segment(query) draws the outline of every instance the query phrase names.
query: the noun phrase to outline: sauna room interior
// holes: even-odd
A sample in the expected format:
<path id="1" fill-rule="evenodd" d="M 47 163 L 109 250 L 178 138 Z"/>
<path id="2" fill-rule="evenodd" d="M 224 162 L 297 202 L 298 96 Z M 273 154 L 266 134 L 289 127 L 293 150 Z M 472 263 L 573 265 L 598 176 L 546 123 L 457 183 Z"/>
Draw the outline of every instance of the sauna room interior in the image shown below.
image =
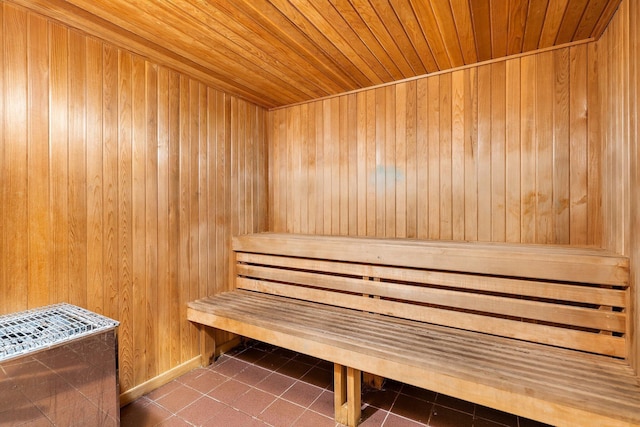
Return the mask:
<path id="1" fill-rule="evenodd" d="M 640 3 L 635 0 L 484 0 L 423 2 L 419 0 L 265 0 L 236 2 L 188 0 L 3 0 L 0 9 L 0 124 L 0 316 L 59 303 L 69 303 L 117 321 L 118 384 L 123 426 L 127 406 L 208 365 L 211 359 L 253 344 L 255 352 L 267 350 L 228 332 L 204 328 L 186 319 L 188 302 L 230 290 L 232 238 L 250 233 L 270 232 L 318 235 L 575 246 L 604 249 L 629 258 L 629 278 L 625 361 L 640 374 L 640 160 L 638 149 L 640 82 Z M 386 412 L 388 425 L 409 419 Z M 182 426 L 178 411 L 170 411 L 166 419 Z M 252 413 L 251 421 L 278 425 Z M 334 415 L 316 411 L 326 423 Z"/>

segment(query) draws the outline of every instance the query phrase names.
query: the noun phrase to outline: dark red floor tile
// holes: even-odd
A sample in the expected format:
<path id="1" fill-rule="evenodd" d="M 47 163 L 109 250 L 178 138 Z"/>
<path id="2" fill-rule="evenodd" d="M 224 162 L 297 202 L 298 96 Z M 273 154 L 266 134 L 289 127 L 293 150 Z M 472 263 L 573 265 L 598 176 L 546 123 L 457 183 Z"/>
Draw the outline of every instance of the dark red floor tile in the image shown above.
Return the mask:
<path id="1" fill-rule="evenodd" d="M 271 375 L 272 371 L 253 365 L 251 365 L 233 377 L 236 380 L 242 382 L 251 386 L 254 386 L 262 381 L 266 378 Z"/>
<path id="2" fill-rule="evenodd" d="M 231 379 L 213 390 L 207 394 L 209 396 L 223 403 L 227 404 L 231 404 L 236 401 L 239 397 L 248 391 L 251 387 L 234 379 Z"/>
<path id="3" fill-rule="evenodd" d="M 143 401 L 141 398 L 121 409 L 121 427 L 141 427 L 154 426 L 174 415 L 166 409 L 149 400 Z"/>
<path id="4" fill-rule="evenodd" d="M 292 359 L 278 354 L 269 353 L 262 358 L 256 361 L 255 364 L 260 367 L 274 371 L 281 367 Z"/>
<path id="5" fill-rule="evenodd" d="M 156 400 L 168 394 L 172 391 L 180 386 L 182 384 L 178 380 L 174 380 L 152 391 L 145 396 L 151 400 Z"/>
<path id="6" fill-rule="evenodd" d="M 135 426 L 175 425 L 236 426 L 334 426 L 333 364 L 257 342 L 252 342 L 246 347 L 236 349 L 220 357 L 216 363 L 207 368 L 196 369 L 121 409 L 122 427 Z M 518 417 L 433 392 L 394 381 L 386 380 L 382 390 L 364 390 L 362 427 L 427 425 L 427 421 L 433 426 L 456 426 L 495 427 L 499 426 L 518 427 Z M 520 418 L 520 427 L 542 427 L 545 425 Z"/>
<path id="7" fill-rule="evenodd" d="M 475 404 L 470 402 L 459 399 L 446 395 L 438 394 L 436 398 L 435 403 L 442 406 L 460 411 L 473 415 L 475 411 Z"/>
<path id="8" fill-rule="evenodd" d="M 171 392 L 156 400 L 157 403 L 169 411 L 174 414 L 191 404 L 196 400 L 203 396 L 201 393 L 180 383 L 180 386 L 171 391 Z"/>
<path id="9" fill-rule="evenodd" d="M 309 409 L 310 409 L 323 415 L 333 418 L 335 414 L 334 405 L 334 393 L 324 390 L 316 400 L 310 405 Z"/>
<path id="10" fill-rule="evenodd" d="M 184 408 L 176 414 L 190 423 L 196 425 L 202 425 L 221 411 L 226 408 L 226 405 L 208 396 L 203 396 Z"/>
<path id="11" fill-rule="evenodd" d="M 298 381 L 291 386 L 281 397 L 306 408 L 314 402 L 322 393 L 323 389 L 317 387 L 301 381 Z"/>
<path id="12" fill-rule="evenodd" d="M 228 377 L 233 378 L 245 369 L 251 365 L 243 361 L 233 358 L 228 357 L 223 360 L 215 363 L 211 365 L 210 370 Z"/>
<path id="13" fill-rule="evenodd" d="M 189 423 L 183 419 L 177 416 L 172 416 L 172 417 L 158 424 L 157 427 L 192 427 L 192 424 Z"/>
<path id="14" fill-rule="evenodd" d="M 366 404 L 385 410 L 389 410 L 392 406 L 395 400 L 399 393 L 395 391 L 387 389 L 381 390 L 367 390 L 363 395 L 362 401 Z"/>
<path id="15" fill-rule="evenodd" d="M 332 388 L 333 380 L 333 371 L 328 371 L 323 369 L 316 366 L 310 370 L 299 379 L 302 381 L 313 385 L 323 389 Z"/>
<path id="16" fill-rule="evenodd" d="M 400 389 L 400 393 L 406 395 L 422 400 L 430 402 L 435 402 L 437 395 L 437 393 L 430 390 L 425 389 L 406 384 Z"/>
<path id="17" fill-rule="evenodd" d="M 293 385 L 297 381 L 294 379 L 278 373 L 273 373 L 262 381 L 256 385 L 256 388 L 272 394 L 276 396 L 280 396 L 282 394 Z"/>
<path id="18" fill-rule="evenodd" d="M 300 362 L 313 366 L 317 365 L 319 362 L 321 360 L 315 357 L 303 354 L 296 354 L 293 358 L 294 361 Z"/>
<path id="19" fill-rule="evenodd" d="M 244 362 L 254 364 L 261 359 L 271 353 L 267 352 L 254 347 L 250 347 L 234 356 L 239 360 L 244 361 Z"/>
<path id="20" fill-rule="evenodd" d="M 281 427 L 290 426 L 305 412 L 305 408 L 285 400 L 281 399 L 277 399 L 276 401 L 263 411 L 259 418 L 269 424 L 274 426 Z"/>
<path id="21" fill-rule="evenodd" d="M 307 410 L 294 422 L 293 427 L 335 427 L 336 423 L 333 419 L 319 414 L 313 411 Z"/>
<path id="22" fill-rule="evenodd" d="M 231 407 L 227 407 L 213 418 L 206 422 L 202 427 L 233 427 L 237 426 L 248 427 L 265 427 L 265 424 L 261 421 Z"/>
<path id="23" fill-rule="evenodd" d="M 312 369 L 312 367 L 305 363 L 294 360 L 291 360 L 276 370 L 281 374 L 295 379 L 299 379 Z"/>
<path id="24" fill-rule="evenodd" d="M 434 405 L 431 416 L 429 420 L 429 426 L 434 427 L 473 427 L 473 416 L 467 413 L 459 411 L 438 405 Z"/>
<path id="25" fill-rule="evenodd" d="M 198 370 L 198 375 L 187 378 L 179 378 L 180 382 L 185 385 L 198 391 L 203 394 L 206 394 L 230 379 L 220 374 L 207 369 Z"/>
<path id="26" fill-rule="evenodd" d="M 419 423 L 427 424 L 430 416 L 433 403 L 417 399 L 407 395 L 399 394 L 390 411 L 392 413 L 399 416 L 410 419 Z"/>
<path id="27" fill-rule="evenodd" d="M 378 427 L 382 426 L 385 420 L 389 414 L 388 411 L 383 410 L 372 406 L 365 406 L 362 411 L 361 423 L 358 427 Z"/>
<path id="28" fill-rule="evenodd" d="M 404 418 L 396 415 L 392 413 L 390 413 L 384 422 L 382 426 L 389 427 L 417 427 L 424 426 L 427 424 L 420 423 L 413 420 Z"/>
<path id="29" fill-rule="evenodd" d="M 254 417 L 258 417 L 261 413 L 277 399 L 274 395 L 265 392 L 255 388 L 253 388 L 234 402 L 233 406 L 243 412 Z"/>

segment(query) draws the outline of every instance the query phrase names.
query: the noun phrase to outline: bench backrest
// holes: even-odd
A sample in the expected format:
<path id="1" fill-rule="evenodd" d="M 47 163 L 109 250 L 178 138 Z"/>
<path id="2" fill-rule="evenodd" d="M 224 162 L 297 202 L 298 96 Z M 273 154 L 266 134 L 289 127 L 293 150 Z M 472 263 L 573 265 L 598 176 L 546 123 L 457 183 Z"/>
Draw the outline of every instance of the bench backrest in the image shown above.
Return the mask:
<path id="1" fill-rule="evenodd" d="M 629 279 L 628 258 L 598 249 L 561 246 L 415 240 L 262 233 L 234 237 L 234 280 L 236 288 L 290 297 L 397 317 L 617 357 L 626 357 L 627 306 Z"/>

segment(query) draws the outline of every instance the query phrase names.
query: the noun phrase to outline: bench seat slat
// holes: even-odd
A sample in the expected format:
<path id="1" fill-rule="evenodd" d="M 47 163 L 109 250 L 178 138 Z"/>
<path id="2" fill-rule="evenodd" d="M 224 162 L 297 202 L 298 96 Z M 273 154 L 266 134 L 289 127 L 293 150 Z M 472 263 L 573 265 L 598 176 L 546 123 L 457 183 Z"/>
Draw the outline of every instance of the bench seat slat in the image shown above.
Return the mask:
<path id="1" fill-rule="evenodd" d="M 640 387 L 629 368 L 615 359 L 566 351 L 550 348 L 544 352 L 526 343 L 498 337 L 488 337 L 478 333 L 421 324 L 410 327 L 411 321 L 384 321 L 385 328 L 377 333 L 382 325 L 374 320 L 380 316 L 313 303 L 291 300 L 265 295 L 256 296 L 246 291 L 237 291 L 188 304 L 190 320 L 209 322 L 213 326 L 228 326 L 229 319 L 245 324 L 262 325 L 270 330 L 283 331 L 309 346 L 307 350 L 313 350 L 312 341 L 337 349 L 322 355 L 312 354 L 340 364 L 345 360 L 332 360 L 334 354 L 340 356 L 340 349 L 362 355 L 352 360 L 389 360 L 390 372 L 395 363 L 413 366 L 424 374 L 398 379 L 421 387 L 425 387 L 499 408 L 502 403 L 491 400 L 514 395 L 528 396 L 527 405 L 538 400 L 547 403 L 544 410 L 561 405 L 584 407 L 604 416 L 615 415 L 630 422 L 640 423 Z M 472 395 L 474 391 L 459 388 L 461 381 L 472 381 L 481 390 L 483 385 L 494 392 L 485 397 Z M 349 314 L 345 321 L 353 328 L 334 327 L 341 313 Z M 621 380 L 615 382 L 601 381 L 603 372 L 608 372 L 609 377 L 619 375 Z M 451 341 L 459 341 L 458 348 L 468 350 L 450 353 Z M 268 341 L 273 336 L 266 332 L 253 337 Z M 434 341 L 432 346 L 415 345 L 417 341 Z M 401 340 L 394 339 L 399 332 L 405 337 Z M 582 369 L 563 367 L 574 364 Z M 532 366 L 528 369 L 522 368 L 528 363 Z M 212 318 L 222 319 L 218 324 Z M 556 412 L 553 419 L 561 416 Z"/>
<path id="2" fill-rule="evenodd" d="M 259 266 L 251 266 L 239 264 L 236 270 L 238 275 L 260 280 L 290 283 L 353 293 L 368 294 L 420 303 L 425 303 L 507 316 L 511 316 L 616 332 L 624 332 L 626 324 L 626 317 L 624 313 L 581 307 L 497 296 L 472 294 L 443 289 L 435 289 L 422 286 L 365 280 L 361 279 Z M 261 290 L 269 293 L 268 282 Z"/>
<path id="3" fill-rule="evenodd" d="M 610 368 L 616 364 L 608 362 L 606 366 L 598 366 L 596 358 L 589 363 L 591 371 L 589 376 L 584 377 L 584 366 L 576 366 L 574 354 L 562 354 L 558 352 L 554 358 L 548 354 L 542 356 L 538 348 L 527 348 L 525 342 L 519 342 L 517 346 L 512 345 L 501 345 L 502 341 L 493 342 L 493 345 L 487 345 L 486 336 L 482 336 L 482 340 L 477 338 L 477 334 L 466 336 L 464 341 L 462 331 L 456 331 L 456 335 L 446 334 L 435 334 L 433 329 L 416 328 L 414 323 L 404 324 L 396 318 L 391 326 L 386 316 L 371 316 L 363 317 L 361 313 L 342 310 L 334 310 L 329 306 L 322 306 L 323 322 L 317 322 L 317 305 L 293 300 L 293 304 L 286 304 L 286 316 L 297 324 L 321 334 L 334 334 L 338 336 L 349 336 L 350 340 L 357 341 L 363 344 L 374 340 L 376 347 L 383 345 L 390 351 L 399 350 L 406 352 L 408 348 L 421 358 L 428 357 L 432 359 L 431 353 L 440 354 L 445 347 L 448 355 L 444 363 L 450 365 L 452 361 L 462 366 L 466 364 L 471 371 L 475 371 L 488 364 L 496 368 L 496 355 L 500 355 L 500 369 L 518 376 L 527 371 L 546 378 L 553 376 L 555 381 L 571 383 L 580 377 L 582 383 L 595 385 L 600 389 L 608 388 L 625 393 L 637 390 L 638 385 L 634 378 L 628 377 L 629 367 L 621 363 L 615 371 L 621 376 L 612 375 Z M 237 306 L 269 322 L 279 322 L 285 313 L 264 303 L 259 295 L 253 302 L 250 297 L 242 299 Z M 236 307 L 234 302 L 229 302 L 228 306 Z M 539 360 L 545 361 L 539 365 Z"/>

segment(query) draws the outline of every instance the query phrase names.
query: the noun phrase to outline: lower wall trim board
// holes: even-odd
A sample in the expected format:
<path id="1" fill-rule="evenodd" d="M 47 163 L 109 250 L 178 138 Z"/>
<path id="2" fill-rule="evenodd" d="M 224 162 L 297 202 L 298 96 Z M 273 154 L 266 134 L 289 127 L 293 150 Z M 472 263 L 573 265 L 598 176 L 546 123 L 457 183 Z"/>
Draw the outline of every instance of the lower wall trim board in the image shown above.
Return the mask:
<path id="1" fill-rule="evenodd" d="M 120 406 L 122 407 L 132 402 L 146 394 L 168 383 L 178 377 L 198 367 L 202 366 L 201 357 L 197 356 L 147 381 L 120 394 Z M 238 336 L 233 339 L 224 343 L 216 348 L 216 358 L 241 344 L 242 337 Z"/>
<path id="2" fill-rule="evenodd" d="M 148 393 L 156 389 L 182 375 L 192 370 L 201 366 L 201 359 L 199 355 L 147 381 L 120 394 L 120 407 L 124 406 L 130 403 Z"/>

